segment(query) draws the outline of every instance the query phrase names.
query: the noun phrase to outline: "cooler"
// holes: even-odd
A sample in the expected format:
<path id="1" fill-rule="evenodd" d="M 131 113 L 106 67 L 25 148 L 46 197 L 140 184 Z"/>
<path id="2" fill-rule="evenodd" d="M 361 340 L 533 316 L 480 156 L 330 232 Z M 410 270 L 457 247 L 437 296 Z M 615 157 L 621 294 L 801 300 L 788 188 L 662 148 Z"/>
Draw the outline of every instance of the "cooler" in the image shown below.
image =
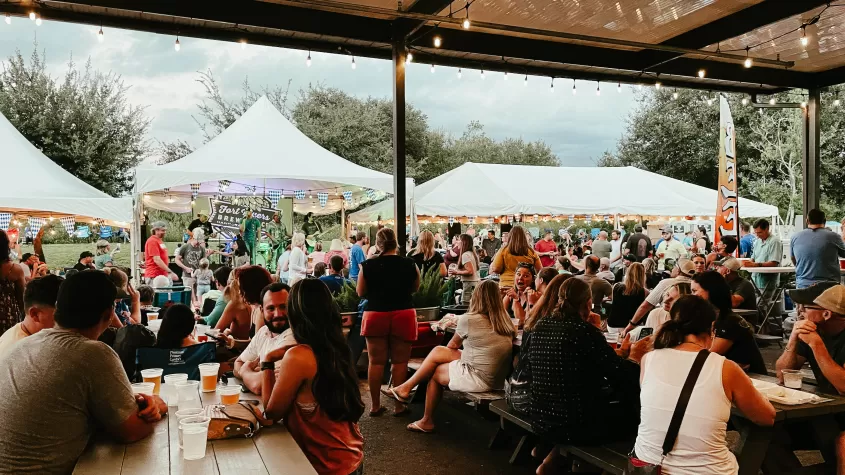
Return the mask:
<path id="1" fill-rule="evenodd" d="M 163 308 L 167 302 L 180 303 L 184 304 L 190 307 L 191 303 L 191 294 L 190 290 L 183 286 L 174 286 L 172 287 L 166 287 L 155 289 L 155 295 L 153 303 L 153 306 Z"/>

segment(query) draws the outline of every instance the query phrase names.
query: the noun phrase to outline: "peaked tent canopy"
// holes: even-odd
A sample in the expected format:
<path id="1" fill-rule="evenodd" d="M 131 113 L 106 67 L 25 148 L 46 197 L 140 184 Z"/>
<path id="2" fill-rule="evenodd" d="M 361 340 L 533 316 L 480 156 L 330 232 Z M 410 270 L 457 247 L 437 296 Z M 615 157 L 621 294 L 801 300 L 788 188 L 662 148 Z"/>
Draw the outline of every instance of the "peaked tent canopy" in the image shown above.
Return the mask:
<path id="1" fill-rule="evenodd" d="M 190 193 L 190 184 L 200 184 L 199 194 L 219 194 L 218 181 L 227 180 L 232 183 L 225 193 L 250 195 L 254 186 L 259 194 L 266 190 L 284 190 L 288 197 L 296 190 L 337 193 L 349 185 L 387 192 L 393 192 L 393 176 L 356 165 L 325 149 L 310 139 L 280 113 L 264 95 L 263 96 L 238 119 L 225 130 L 202 147 L 181 159 L 162 165 L 143 165 L 136 168 L 137 193 L 162 190 L 169 187 L 170 192 Z M 413 186 L 409 178 L 409 190 Z"/>
<path id="2" fill-rule="evenodd" d="M 567 215 L 573 214 L 626 215 L 711 216 L 715 214 L 717 191 L 632 167 L 554 167 L 484 164 L 468 162 L 415 188 L 414 206 L 418 216 L 498 216 L 516 214 Z M 747 199 L 739 198 L 739 216 L 769 217 L 778 215 L 777 207 Z M 394 208 L 390 199 L 349 215 L 352 222 L 373 222 L 380 214 L 384 219 L 393 213 L 382 214 Z"/>
<path id="3" fill-rule="evenodd" d="M 2 187 L 0 187 L 0 211 L 28 214 L 47 214 L 51 213 L 73 215 L 79 219 L 100 218 L 116 224 L 127 224 L 132 221 L 132 198 L 115 198 L 87 184 L 62 168 L 45 155 L 33 145 L 10 123 L 6 117 L 0 114 L 0 142 L 3 148 L 1 164 L 5 174 Z"/>

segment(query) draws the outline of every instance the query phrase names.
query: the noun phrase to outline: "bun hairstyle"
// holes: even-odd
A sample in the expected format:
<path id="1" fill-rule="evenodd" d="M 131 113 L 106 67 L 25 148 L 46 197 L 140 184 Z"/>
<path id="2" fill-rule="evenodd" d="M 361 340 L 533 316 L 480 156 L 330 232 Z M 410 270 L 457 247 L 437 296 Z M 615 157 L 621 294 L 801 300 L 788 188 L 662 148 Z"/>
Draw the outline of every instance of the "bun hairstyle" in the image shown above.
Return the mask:
<path id="1" fill-rule="evenodd" d="M 395 232 L 391 229 L 386 227 L 379 230 L 376 236 L 376 245 L 382 254 L 383 253 L 392 251 L 398 248 L 398 244 L 397 242 Z"/>
<path id="2" fill-rule="evenodd" d="M 586 308 L 592 297 L 589 285 L 581 280 L 569 278 L 561 286 L 559 293 L 559 304 L 558 311 L 561 316 L 572 315 L 576 315 L 580 316 L 582 309 Z"/>
<path id="3" fill-rule="evenodd" d="M 655 349 L 673 348 L 683 343 L 686 335 L 693 335 L 710 334 L 716 318 L 716 308 L 706 300 L 694 295 L 682 295 L 673 305 L 670 312 L 671 318 L 661 326 L 656 335 L 654 345 Z"/>

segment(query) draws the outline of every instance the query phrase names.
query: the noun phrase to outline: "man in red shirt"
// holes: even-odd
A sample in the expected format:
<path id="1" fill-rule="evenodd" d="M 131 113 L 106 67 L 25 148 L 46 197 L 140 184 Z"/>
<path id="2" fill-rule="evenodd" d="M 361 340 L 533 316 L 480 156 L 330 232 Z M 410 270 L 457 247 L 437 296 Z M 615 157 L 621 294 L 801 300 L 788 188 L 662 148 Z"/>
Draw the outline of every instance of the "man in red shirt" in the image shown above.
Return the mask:
<path id="1" fill-rule="evenodd" d="M 552 238 L 552 232 L 548 229 L 545 233 L 544 237 L 535 244 L 535 248 L 540 258 L 543 267 L 550 267 L 554 265 L 555 257 L 557 254 L 557 247 Z"/>
<path id="2" fill-rule="evenodd" d="M 163 240 L 166 230 L 167 224 L 162 221 L 158 221 L 151 224 L 151 231 L 152 235 L 147 239 L 144 249 L 145 257 L 145 271 L 144 275 L 148 284 L 157 276 L 167 276 L 173 281 L 179 280 L 178 276 L 169 269 L 168 265 L 169 261 L 167 248 Z"/>

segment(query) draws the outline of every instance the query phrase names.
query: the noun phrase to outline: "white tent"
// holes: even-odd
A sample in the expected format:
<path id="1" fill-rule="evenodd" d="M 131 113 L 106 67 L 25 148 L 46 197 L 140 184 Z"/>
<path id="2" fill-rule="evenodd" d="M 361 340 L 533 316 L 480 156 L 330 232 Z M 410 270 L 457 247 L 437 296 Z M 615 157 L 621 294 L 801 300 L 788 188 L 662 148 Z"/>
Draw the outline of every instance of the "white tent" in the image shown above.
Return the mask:
<path id="1" fill-rule="evenodd" d="M 79 221 L 93 218 L 100 218 L 116 224 L 128 224 L 132 219 L 132 198 L 114 198 L 82 181 L 66 171 L 43 154 L 24 137 L 4 116 L 0 113 L 0 143 L 3 149 L 2 153 L 3 185 L 0 189 L 0 211 L 27 215 L 48 215 L 52 213 L 63 215 L 74 215 Z"/>
<path id="2" fill-rule="evenodd" d="M 365 188 L 387 192 L 393 192 L 393 176 L 354 164 L 321 147 L 301 132 L 278 111 L 266 97 L 262 97 L 223 132 L 199 149 L 180 159 L 164 165 L 144 165 L 136 168 L 136 192 L 141 193 L 167 189 L 171 192 L 191 193 L 190 184 L 200 184 L 199 194 L 219 194 L 218 182 L 224 180 L 232 182 L 225 193 L 248 195 L 255 189 L 260 193 L 266 190 L 284 190 L 289 197 L 295 190 L 303 190 L 314 196 L 319 191 L 330 192 L 333 200 L 339 202 L 338 192 L 355 191 L 359 193 Z M 413 180 L 408 180 L 409 194 L 413 189 Z"/>
<path id="3" fill-rule="evenodd" d="M 414 198 L 416 213 L 421 216 L 497 216 L 516 214 L 571 215 L 713 216 L 716 211 L 716 191 L 633 167 L 548 167 L 466 163 L 461 166 L 416 187 Z M 739 198 L 739 216 L 769 217 L 778 215 L 777 207 L 747 199 Z M 384 218 L 392 215 L 392 199 L 349 215 L 352 222 L 372 222 L 380 215 Z"/>

